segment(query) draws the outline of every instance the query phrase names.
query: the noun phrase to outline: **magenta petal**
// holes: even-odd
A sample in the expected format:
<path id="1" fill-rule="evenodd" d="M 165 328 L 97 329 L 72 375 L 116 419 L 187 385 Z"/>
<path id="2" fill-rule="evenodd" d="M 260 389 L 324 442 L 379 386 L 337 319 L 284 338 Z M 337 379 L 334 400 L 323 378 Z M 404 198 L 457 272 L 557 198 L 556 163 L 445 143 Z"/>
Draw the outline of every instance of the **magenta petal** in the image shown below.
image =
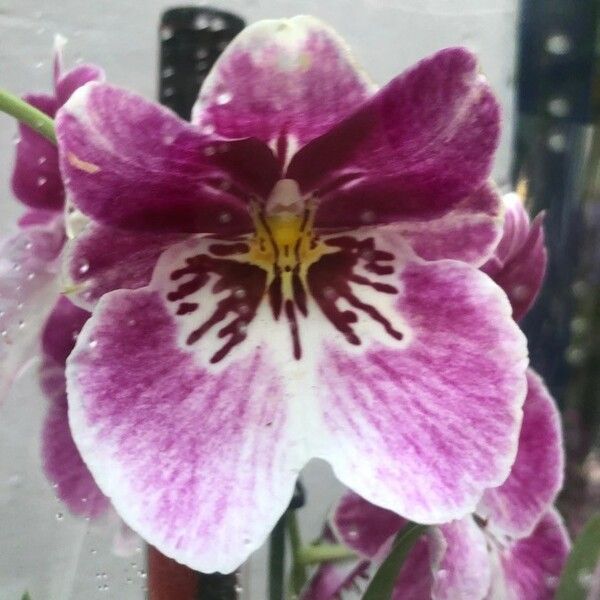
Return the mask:
<path id="1" fill-rule="evenodd" d="M 322 227 L 355 226 L 415 219 L 425 220 L 442 215 L 480 187 L 489 175 L 499 133 L 499 108 L 490 88 L 479 73 L 475 56 L 463 48 L 451 48 L 439 52 L 392 81 L 354 113 L 320 137 L 309 143 L 294 156 L 286 176 L 298 181 L 303 192 L 315 192 L 320 198 L 315 224 Z"/>
<path id="2" fill-rule="evenodd" d="M 527 372 L 528 392 L 523 408 L 524 414 L 517 455 L 509 477 L 500 487 L 486 491 L 477 512 L 483 517 L 490 519 L 496 529 L 500 529 L 510 535 L 521 537 L 530 533 L 540 518 L 553 503 L 562 485 L 564 466 L 564 454 L 561 429 L 560 417 L 554 401 L 540 377 L 531 370 Z"/>
<path id="3" fill-rule="evenodd" d="M 391 538 L 396 535 L 401 528 L 406 522 L 403 518 L 392 512 L 374 505 L 365 500 L 353 492 L 349 491 L 342 497 L 335 510 L 333 518 L 333 526 L 338 536 L 346 545 L 362 555 L 373 559 Z"/>
<path id="4" fill-rule="evenodd" d="M 252 136 L 278 146 L 282 160 L 288 152 L 322 134 L 358 106 L 371 94 L 373 86 L 356 67 L 346 45 L 333 30 L 312 16 L 298 16 L 290 19 L 260 21 L 246 28 L 227 49 L 213 68 L 202 88 L 198 103 L 195 108 L 194 120 L 203 128 L 216 129 L 217 134 L 232 138 Z"/>
<path id="5" fill-rule="evenodd" d="M 55 146 L 48 140 L 24 124 L 20 123 L 19 128 L 20 139 L 17 145 L 15 163 L 12 178 L 12 189 L 18 199 L 32 208 L 51 210 L 57 211 L 61 210 L 64 202 L 64 191 L 58 165 L 58 154 Z M 42 94 L 32 95 L 25 95 L 25 100 L 53 118 L 58 105 L 52 96 Z"/>
<path id="6" fill-rule="evenodd" d="M 392 600 L 431 600 L 431 591 L 433 583 L 431 564 L 431 552 L 429 536 L 424 535 L 414 544 L 401 569 L 395 584 L 393 593 Z"/>
<path id="7" fill-rule="evenodd" d="M 55 83 L 55 91 L 57 102 L 57 106 L 61 106 L 65 104 L 71 96 L 75 90 L 87 83 L 93 81 L 104 81 L 104 73 L 102 69 L 94 65 L 80 65 L 60 75 Z"/>
<path id="8" fill-rule="evenodd" d="M 398 228 L 417 254 L 427 260 L 437 260 L 445 258 L 459 260 L 478 266 L 492 255 L 502 231 L 502 199 L 492 184 L 485 183 L 482 187 L 463 200 L 453 209 L 441 218 L 425 221 L 407 221 L 398 224 Z"/>
<path id="9" fill-rule="evenodd" d="M 69 300 L 65 296 L 61 296 L 49 316 L 44 327 L 42 334 L 42 349 L 45 355 L 49 357 L 58 365 L 64 365 L 68 356 L 74 347 L 77 336 L 82 327 L 89 317 L 90 313 L 76 306 Z"/>
<path id="10" fill-rule="evenodd" d="M 74 514 L 94 518 L 104 514 L 110 505 L 109 500 L 102 494 L 82 459 L 73 441 L 69 426 L 67 410 L 68 410 L 65 382 L 64 367 L 49 359 L 43 364 L 41 374 L 44 392 L 48 395 L 50 403 L 42 434 L 42 448 L 43 466 L 46 476 L 55 487 L 58 496 Z"/>
<path id="11" fill-rule="evenodd" d="M 279 167 L 267 146 L 255 139 L 227 140 L 205 136 L 168 110 L 125 90 L 98 83 L 90 83 L 76 91 L 57 115 L 56 124 L 63 175 L 75 206 L 91 218 L 107 225 L 130 229 L 163 232 L 239 232 L 253 229 L 248 209 L 251 193 L 266 198 L 279 175 Z"/>
<path id="12" fill-rule="evenodd" d="M 490 556 L 485 535 L 470 515 L 463 519 L 440 526 L 433 534 L 431 538 L 435 548 L 432 553 L 433 565 L 433 582 L 431 598 L 435 600 L 476 600 L 485 598 L 491 584 L 491 573 Z"/>
<path id="13" fill-rule="evenodd" d="M 162 233 L 127 231 L 101 225 L 92 222 L 73 240 L 68 244 L 65 259 L 67 273 L 72 283 L 78 289 L 73 294 L 79 304 L 91 308 L 103 294 L 116 289 L 134 289 L 148 285 L 159 255 L 170 246 L 185 239 L 185 235 Z"/>
<path id="14" fill-rule="evenodd" d="M 417 522 L 438 523 L 461 517 L 474 509 L 485 488 L 498 485 L 506 479 L 515 456 L 525 394 L 527 357 L 526 342 L 510 315 L 510 308 L 504 294 L 490 279 L 474 268 L 456 261 L 398 264 L 397 286 L 401 291 L 394 304 L 404 335 L 402 344 L 391 344 L 386 337 L 354 352 L 331 336 L 325 343 L 325 353 L 319 364 L 318 381 L 327 436 L 321 456 L 329 460 L 341 481 L 371 502 Z M 379 308 L 383 304 L 380 296 L 372 300 Z"/>
<path id="15" fill-rule="evenodd" d="M 108 495 L 120 516 L 139 534 L 163 553 L 197 570 L 229 572 L 238 567 L 251 552 L 261 545 L 289 503 L 298 471 L 307 459 L 301 440 L 304 432 L 294 420 L 272 357 L 259 347 L 228 365 L 201 365 L 187 347 L 179 347 L 177 325 L 156 291 L 143 289 L 134 291 L 114 291 L 103 297 L 80 335 L 67 367 L 70 424 L 75 441 L 100 488 Z"/>
<path id="16" fill-rule="evenodd" d="M 523 317 L 535 301 L 542 285 L 547 263 L 547 253 L 544 241 L 543 214 L 538 215 L 531 224 L 526 210 L 517 194 L 507 194 L 505 198 L 506 213 L 504 231 L 495 253 L 481 269 L 490 276 L 504 289 L 513 307 L 513 317 L 518 321 Z"/>
<path id="17" fill-rule="evenodd" d="M 515 600 L 531 599 L 540 600 L 551 600 L 554 596 L 559 580 L 560 575 L 566 561 L 570 548 L 570 541 L 561 517 L 556 510 L 552 509 L 543 517 L 529 536 L 513 543 L 500 553 L 500 567 L 493 578 L 490 599 Z"/>

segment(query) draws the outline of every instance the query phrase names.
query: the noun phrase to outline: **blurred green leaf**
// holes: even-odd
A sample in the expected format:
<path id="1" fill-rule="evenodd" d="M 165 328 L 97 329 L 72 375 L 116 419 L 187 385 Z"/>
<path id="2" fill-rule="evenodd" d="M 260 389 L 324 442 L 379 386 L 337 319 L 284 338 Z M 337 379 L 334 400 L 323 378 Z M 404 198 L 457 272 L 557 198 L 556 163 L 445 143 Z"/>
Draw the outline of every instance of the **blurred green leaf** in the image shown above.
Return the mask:
<path id="1" fill-rule="evenodd" d="M 390 553 L 386 559 L 379 568 L 363 596 L 363 600 L 387 600 L 391 599 L 395 581 L 408 554 L 413 545 L 426 530 L 427 526 L 413 523 L 409 523 L 399 532 L 395 540 Z"/>
<path id="2" fill-rule="evenodd" d="M 575 542 L 561 577 L 555 600 L 587 600 L 589 579 L 594 572 L 600 558 L 600 513 L 590 519 Z"/>
<path id="3" fill-rule="evenodd" d="M 31 600 L 31 597 L 28 592 L 26 592 L 22 595 L 21 600 Z"/>

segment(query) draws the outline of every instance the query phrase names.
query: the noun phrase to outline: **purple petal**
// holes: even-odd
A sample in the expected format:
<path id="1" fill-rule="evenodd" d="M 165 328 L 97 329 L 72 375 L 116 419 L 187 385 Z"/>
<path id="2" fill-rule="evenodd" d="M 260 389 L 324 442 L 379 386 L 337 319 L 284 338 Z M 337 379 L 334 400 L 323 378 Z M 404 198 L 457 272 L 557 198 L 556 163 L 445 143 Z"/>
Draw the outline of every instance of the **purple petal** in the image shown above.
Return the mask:
<path id="1" fill-rule="evenodd" d="M 425 221 L 408 221 L 398 224 L 403 236 L 419 256 L 427 260 L 437 260 L 445 258 L 459 260 L 478 266 L 490 256 L 497 244 L 502 231 L 501 207 L 502 203 L 500 196 L 492 185 L 486 183 L 474 193 L 460 202 L 456 207 L 441 218 Z"/>
<path id="2" fill-rule="evenodd" d="M 70 300 L 63 296 L 61 296 L 49 316 L 42 332 L 42 349 L 45 355 L 52 359 L 57 365 L 64 365 L 75 344 L 75 341 L 82 327 L 89 317 L 90 313 L 74 305 Z"/>
<path id="3" fill-rule="evenodd" d="M 91 222 L 73 241 L 68 244 L 65 259 L 66 269 L 71 282 L 78 290 L 75 294 L 78 304 L 91 308 L 103 294 L 116 289 L 135 289 L 147 285 L 151 278 L 152 272 L 161 253 L 169 247 L 185 239 L 185 235 L 120 230 Z"/>
<path id="4" fill-rule="evenodd" d="M 394 513 L 374 505 L 365 500 L 353 492 L 349 491 L 342 497 L 335 510 L 333 518 L 333 526 L 339 538 L 349 547 L 364 556 L 374 558 L 392 537 L 396 535 L 406 521 Z"/>
<path id="5" fill-rule="evenodd" d="M 15 163 L 12 178 L 12 188 L 16 197 L 24 203 L 33 208 L 60 211 L 64 202 L 64 191 L 58 165 L 58 154 L 55 146 L 48 140 L 24 124 L 19 123 L 19 134 L 20 138 L 17 145 Z M 58 105 L 52 96 L 41 94 L 30 94 L 25 96 L 25 100 L 53 118 Z"/>
<path id="6" fill-rule="evenodd" d="M 213 68 L 202 88 L 193 119 L 201 128 L 216 129 L 217 134 L 233 138 L 253 136 L 277 147 L 281 162 L 296 148 L 319 136 L 346 116 L 370 96 L 374 88 L 365 75 L 357 69 L 345 43 L 332 29 L 313 17 L 299 16 L 289 19 L 260 21 L 246 28 L 227 49 Z"/>
<path id="7" fill-rule="evenodd" d="M 294 422 L 271 354 L 257 347 L 244 358 L 228 364 L 203 366 L 189 349 L 180 347 L 176 323 L 157 291 L 146 289 L 131 291 L 117 291 L 104 295 L 79 337 L 68 363 L 69 418 L 76 443 L 102 491 L 109 496 L 121 517 L 148 542 L 161 551 L 196 570 L 230 572 L 239 566 L 254 549 L 261 545 L 290 500 L 298 471 L 307 459 L 301 443 L 305 421 Z"/>
<path id="8" fill-rule="evenodd" d="M 430 600 L 433 581 L 431 566 L 431 558 L 430 541 L 427 536 L 422 536 L 413 546 L 401 569 L 395 584 L 393 593 L 392 600 Z"/>
<path id="9" fill-rule="evenodd" d="M 267 146 L 255 139 L 227 140 L 205 136 L 168 110 L 127 91 L 102 84 L 90 83 L 76 91 L 57 115 L 56 124 L 63 174 L 75 206 L 91 218 L 108 225 L 144 231 L 169 232 L 238 232 L 252 230 L 248 207 L 251 193 L 266 198 L 279 175 L 279 167 Z"/>
<path id="10" fill-rule="evenodd" d="M 551 509 L 539 522 L 531 535 L 516 542 L 504 549 L 500 555 L 500 567 L 493 578 L 490 598 L 508 600 L 534 599 L 539 600 L 551 600 L 554 596 L 562 569 L 566 561 L 570 546 L 569 538 L 561 518 L 557 511 Z"/>
<path id="11" fill-rule="evenodd" d="M 553 503 L 562 485 L 564 466 L 564 454 L 560 418 L 555 402 L 540 377 L 531 370 L 527 372 L 528 392 L 523 408 L 524 414 L 517 455 L 509 477 L 500 487 L 486 491 L 477 513 L 493 522 L 494 528 L 503 530 L 510 535 L 521 537 L 530 533 L 540 518 Z"/>
<path id="12" fill-rule="evenodd" d="M 43 388 L 50 401 L 42 433 L 42 454 L 44 471 L 48 479 L 55 487 L 58 496 L 73 514 L 95 518 L 105 513 L 110 505 L 109 500 L 102 494 L 82 459 L 73 441 L 68 420 L 68 407 L 65 386 L 65 367 L 48 358 L 43 364 L 40 376 L 43 382 Z"/>
<path id="13" fill-rule="evenodd" d="M 315 192 L 320 199 L 315 222 L 320 227 L 356 226 L 410 220 L 428 220 L 444 214 L 481 187 L 489 175 L 499 133 L 499 108 L 491 90 L 479 73 L 475 56 L 465 49 L 453 48 L 439 52 L 392 81 L 359 109 L 322 136 L 309 143 L 293 157 L 286 176 L 298 181 L 303 192 Z"/>
<path id="14" fill-rule="evenodd" d="M 77 66 L 67 72 L 61 73 L 55 83 L 55 90 L 57 106 L 63 106 L 69 99 L 75 90 L 92 81 L 104 81 L 105 77 L 104 72 L 100 67 L 89 64 Z"/>
<path id="15" fill-rule="evenodd" d="M 523 317 L 535 301 L 542 285 L 547 263 L 547 253 L 544 241 L 543 214 L 538 215 L 531 224 L 521 200 L 517 194 L 509 194 L 505 196 L 506 215 L 503 235 L 493 256 L 481 269 L 489 275 L 504 289 L 513 307 L 513 317 L 518 321 Z"/>
<path id="16" fill-rule="evenodd" d="M 0 246 L 0 399 L 3 399 L 13 381 L 28 362 L 35 356 L 41 329 L 58 296 L 60 288 L 57 259 L 64 241 L 64 230 L 62 216 L 56 216 L 53 220 L 41 225 L 29 225 L 17 233 L 5 239 Z"/>
<path id="17" fill-rule="evenodd" d="M 438 543 L 432 542 L 435 548 L 432 552 L 433 557 L 433 582 L 431 598 L 435 600 L 473 600 L 485 598 L 491 584 L 491 567 L 486 538 L 471 516 L 443 525 L 436 529 L 431 539 Z"/>
<path id="18" fill-rule="evenodd" d="M 340 288 L 331 269 L 322 270 L 322 285 L 341 290 L 340 305 L 364 306 L 364 310 L 388 316 L 385 320 L 367 319 L 354 325 L 354 330 L 364 333 L 354 350 L 346 341 L 331 335 L 324 341 L 325 353 L 317 362 L 318 376 L 316 387 L 322 400 L 326 444 L 320 455 L 331 463 L 340 480 L 367 500 L 419 523 L 446 522 L 473 510 L 484 489 L 505 481 L 515 456 L 526 388 L 527 349 L 524 337 L 510 316 L 510 307 L 503 293 L 485 276 L 468 265 L 454 261 L 396 264 L 397 296 L 389 295 L 396 314 L 395 318 L 385 304 L 385 294 L 372 292 L 368 286 L 360 284 L 360 304 Z M 402 332 L 401 341 L 385 333 Z M 323 303 L 322 310 L 333 312 L 331 304 Z M 341 325 L 345 313 L 340 312 L 340 332 L 346 331 Z M 392 252 L 393 245 L 379 249 Z"/>

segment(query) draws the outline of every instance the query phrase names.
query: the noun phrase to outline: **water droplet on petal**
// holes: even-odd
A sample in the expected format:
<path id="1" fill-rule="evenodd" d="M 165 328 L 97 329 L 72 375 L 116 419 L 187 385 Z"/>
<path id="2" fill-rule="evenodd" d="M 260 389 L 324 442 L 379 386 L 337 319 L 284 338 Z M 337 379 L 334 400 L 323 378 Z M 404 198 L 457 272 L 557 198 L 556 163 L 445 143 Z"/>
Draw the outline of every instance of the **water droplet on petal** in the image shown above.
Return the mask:
<path id="1" fill-rule="evenodd" d="M 205 135 L 210 135 L 214 134 L 216 129 L 214 125 L 209 123 L 207 123 L 201 127 L 201 132 Z"/>
<path id="2" fill-rule="evenodd" d="M 354 540 L 358 538 L 359 534 L 359 532 L 357 528 L 353 527 L 349 529 L 347 534 L 349 539 L 350 539 Z"/>
<path id="3" fill-rule="evenodd" d="M 246 291 L 242 288 L 237 288 L 234 292 L 234 297 L 238 299 L 242 299 L 246 297 Z"/>
<path id="4" fill-rule="evenodd" d="M 360 218 L 363 223 L 372 223 L 375 219 L 375 213 L 371 210 L 366 210 L 361 214 Z"/>
<path id="5" fill-rule="evenodd" d="M 60 521 L 64 518 L 64 514 L 61 512 L 57 512 L 55 516 L 56 520 L 59 521 Z"/>
<path id="6" fill-rule="evenodd" d="M 216 153 L 216 149 L 212 146 L 206 146 L 203 151 L 206 156 L 211 156 L 215 154 Z"/>
<path id="7" fill-rule="evenodd" d="M 196 52 L 196 58 L 200 60 L 206 59 L 209 55 L 209 51 L 205 48 L 199 48 Z"/>
<path id="8" fill-rule="evenodd" d="M 92 349 L 96 348 L 98 344 L 98 341 L 94 339 L 93 339 L 89 341 L 89 347 Z"/>
<path id="9" fill-rule="evenodd" d="M 90 266 L 88 261 L 82 261 L 78 269 L 79 274 L 83 275 L 89 271 Z"/>
<path id="10" fill-rule="evenodd" d="M 173 37 L 174 33 L 173 29 L 171 27 L 167 26 L 163 26 L 160 30 L 160 36 L 161 40 L 165 41 L 170 39 Z"/>
<path id="11" fill-rule="evenodd" d="M 231 222 L 232 218 L 231 214 L 227 212 L 224 212 L 219 215 L 219 222 L 225 224 Z"/>
<path id="12" fill-rule="evenodd" d="M 233 96 L 231 92 L 227 91 L 222 91 L 224 92 L 219 93 L 216 98 L 216 103 L 219 105 L 225 105 L 232 101 Z"/>
<path id="13" fill-rule="evenodd" d="M 47 182 L 47 178 L 42 176 L 40 176 L 39 178 L 38 176 L 37 183 L 39 187 L 40 187 L 44 186 Z"/>
<path id="14" fill-rule="evenodd" d="M 224 29 L 226 25 L 223 19 L 219 17 L 214 17 L 216 18 L 213 18 L 210 24 L 210 29 L 213 31 L 219 31 Z"/>
<path id="15" fill-rule="evenodd" d="M 48 159 L 44 156 L 40 156 L 37 161 L 39 165 L 43 165 L 46 161 Z"/>
<path id="16" fill-rule="evenodd" d="M 194 23 L 194 27 L 197 29 L 203 29 L 208 28 L 210 23 L 208 17 L 205 15 L 200 15 L 195 19 Z"/>
<path id="17" fill-rule="evenodd" d="M 27 280 L 30 281 L 31 281 L 35 278 L 35 274 L 34 272 L 30 272 L 27 276 Z"/>
<path id="18" fill-rule="evenodd" d="M 161 74 L 163 78 L 168 78 L 174 75 L 175 71 L 176 70 L 172 67 L 166 67 L 162 70 Z"/>

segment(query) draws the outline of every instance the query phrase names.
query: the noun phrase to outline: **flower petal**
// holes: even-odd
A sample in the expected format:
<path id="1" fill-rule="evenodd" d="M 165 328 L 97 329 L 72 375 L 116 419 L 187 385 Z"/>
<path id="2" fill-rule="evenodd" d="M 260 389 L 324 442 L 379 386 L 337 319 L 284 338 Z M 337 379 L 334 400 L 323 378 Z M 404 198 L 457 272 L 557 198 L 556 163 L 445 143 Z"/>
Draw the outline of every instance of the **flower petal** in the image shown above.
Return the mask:
<path id="1" fill-rule="evenodd" d="M 394 304 L 403 338 L 394 344 L 383 335 L 353 348 L 327 333 L 324 356 L 319 359 L 316 385 L 321 398 L 325 432 L 320 456 L 330 462 L 339 479 L 366 499 L 418 523 L 436 523 L 458 518 L 473 510 L 484 489 L 505 481 L 515 456 L 526 388 L 525 371 L 527 364 L 526 340 L 512 319 L 506 297 L 487 277 L 468 265 L 454 261 L 410 262 L 398 266 L 397 286 L 400 290 Z M 354 289 L 363 288 L 362 303 L 384 310 L 384 296 L 359 285 Z M 363 329 L 365 341 L 382 325 L 375 320 L 354 325 Z M 336 283 L 333 274 L 329 274 L 329 285 Z"/>
<path id="2" fill-rule="evenodd" d="M 485 183 L 482 187 L 463 200 L 453 209 L 441 218 L 425 221 L 409 221 L 398 224 L 403 236 L 407 240 L 418 255 L 427 260 L 451 259 L 460 260 L 478 266 L 492 255 L 502 232 L 502 204 L 501 197 L 491 184 Z"/>
<path id="3" fill-rule="evenodd" d="M 311 16 L 298 16 L 291 19 L 269 20 L 260 21 L 249 26 L 230 45 L 217 62 L 203 85 L 192 119 L 203 128 L 216 129 L 217 134 L 233 138 L 253 136 L 275 146 L 283 162 L 291 151 L 320 135 L 347 115 L 371 95 L 374 87 L 356 65 L 345 42 L 328 26 Z"/>
<path id="4" fill-rule="evenodd" d="M 435 600 L 470 600 L 483 599 L 489 590 L 491 581 L 491 572 L 490 557 L 487 546 L 486 537 L 470 515 L 463 519 L 446 524 L 437 528 L 431 539 L 438 543 L 432 542 L 435 549 L 431 552 L 433 560 L 433 582 L 431 598 Z"/>
<path id="5" fill-rule="evenodd" d="M 391 538 L 396 535 L 406 522 L 403 518 L 392 512 L 374 505 L 365 500 L 350 490 L 340 500 L 335 510 L 332 523 L 338 537 L 349 547 L 364 556 L 374 558 Z"/>
<path id="6" fill-rule="evenodd" d="M 481 516 L 490 520 L 494 527 L 516 537 L 523 537 L 531 532 L 541 517 L 553 503 L 562 485 L 564 466 L 564 453 L 559 412 L 552 397 L 540 377 L 530 369 L 527 374 L 528 390 L 523 409 L 524 413 L 517 455 L 509 477 L 500 487 L 486 491 L 477 512 Z"/>
<path id="7" fill-rule="evenodd" d="M 500 554 L 500 563 L 494 574 L 489 600 L 519 600 L 533 598 L 537 600 L 551 600 L 554 596 L 562 569 L 566 561 L 570 546 L 569 538 L 561 517 L 556 510 L 551 509 L 539 522 L 531 535 L 516 542 Z"/>
<path id="8" fill-rule="evenodd" d="M 251 230 L 252 226 L 248 210 L 249 197 L 252 192 L 265 199 L 279 175 L 279 168 L 270 150 L 256 139 L 228 140 L 205 136 L 164 107 L 150 103 L 135 94 L 105 84 L 89 83 L 76 91 L 57 115 L 56 126 L 63 175 L 74 205 L 92 219 L 108 225 L 143 231 L 170 232 L 235 232 Z"/>
<path id="9" fill-rule="evenodd" d="M 97 518 L 106 512 L 110 505 L 108 498 L 102 494 L 82 459 L 80 454 L 74 443 L 69 426 L 64 366 L 49 358 L 43 363 L 40 374 L 44 391 L 50 402 L 43 428 L 42 439 L 42 455 L 44 472 L 51 483 L 55 486 L 57 495 L 74 515 Z"/>
<path id="10" fill-rule="evenodd" d="M 64 242 L 64 232 L 62 216 L 58 216 L 51 221 L 38 225 L 30 225 L 4 240 L 0 248 L 0 398 L 4 398 L 14 380 L 27 363 L 35 356 L 41 329 L 58 296 L 60 288 L 56 261 Z"/>
<path id="11" fill-rule="evenodd" d="M 165 554 L 201 572 L 232 572 L 263 542 L 291 499 L 297 474 L 308 458 L 301 444 L 304 422 L 295 422 L 271 356 L 255 347 L 246 359 L 213 368 L 200 366 L 193 353 L 179 343 L 177 326 L 157 290 L 143 289 L 134 291 L 115 291 L 104 296 L 80 335 L 67 367 L 70 425 L 77 445 L 102 491 L 109 496 L 118 513 L 137 533 Z"/>
<path id="12" fill-rule="evenodd" d="M 90 315 L 88 312 L 74 305 L 70 300 L 63 296 L 61 296 L 56 303 L 45 324 L 42 333 L 42 349 L 45 355 L 51 359 L 58 365 L 64 365 L 75 344 L 75 341 L 82 327 Z"/>
<path id="13" fill-rule="evenodd" d="M 503 236 L 493 256 L 481 269 L 490 276 L 504 289 L 513 307 L 513 317 L 518 321 L 525 315 L 535 301 L 542 285 L 547 263 L 547 253 L 544 240 L 543 213 L 539 214 L 530 224 L 528 215 L 518 194 L 507 194 L 504 198 L 506 209 L 506 216 Z"/>
<path id="14" fill-rule="evenodd" d="M 438 52 L 395 79 L 343 121 L 302 148 L 292 159 L 286 176 L 298 181 L 303 192 L 315 192 L 320 199 L 315 224 L 322 227 L 356 226 L 410 220 L 428 220 L 444 214 L 478 189 L 488 177 L 499 134 L 499 109 L 490 87 L 479 73 L 475 56 L 463 48 L 452 48 Z"/>
<path id="15" fill-rule="evenodd" d="M 395 583 L 392 596 L 392 600 L 430 600 L 433 581 L 430 563 L 430 541 L 427 536 L 422 536 L 414 545 L 402 566 Z"/>
<path id="16" fill-rule="evenodd" d="M 72 69 L 60 74 L 55 83 L 55 91 L 57 102 L 57 106 L 62 106 L 67 102 L 75 90 L 89 82 L 94 81 L 104 81 L 105 77 L 103 69 L 95 65 L 87 64 L 77 66 Z"/>
<path id="17" fill-rule="evenodd" d="M 135 289 L 147 285 L 150 281 L 152 272 L 161 253 L 169 247 L 185 239 L 185 235 L 166 233 L 140 232 L 117 229 L 90 222 L 76 238 L 68 243 L 64 259 L 68 278 L 76 290 L 70 298 L 79 305 L 91 309 L 103 294 L 116 289 Z"/>
<path id="18" fill-rule="evenodd" d="M 14 168 L 12 176 L 12 188 L 16 197 L 27 205 L 33 208 L 60 211 L 64 202 L 64 191 L 58 165 L 58 154 L 55 146 L 48 140 L 23 123 L 19 123 L 19 140 L 16 147 L 16 155 Z M 55 99 L 51 96 L 43 94 L 29 94 L 24 97 L 25 100 L 46 114 L 53 117 L 58 106 Z"/>

